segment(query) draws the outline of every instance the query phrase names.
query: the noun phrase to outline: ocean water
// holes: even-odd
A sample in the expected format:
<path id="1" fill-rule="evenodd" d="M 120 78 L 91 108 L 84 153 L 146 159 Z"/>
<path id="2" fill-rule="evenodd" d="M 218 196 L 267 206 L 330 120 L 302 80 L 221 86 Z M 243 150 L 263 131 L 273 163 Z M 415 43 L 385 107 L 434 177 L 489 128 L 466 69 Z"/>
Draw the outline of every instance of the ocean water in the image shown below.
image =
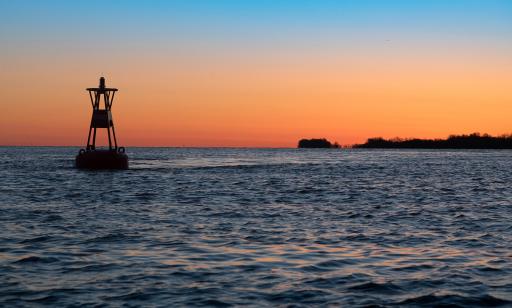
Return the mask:
<path id="1" fill-rule="evenodd" d="M 126 171 L 81 171 L 73 168 L 73 159 L 79 148 L 54 147 L 42 148 L 1 147 L 0 152 L 0 306 L 124 306 L 128 307 L 215 306 L 393 306 L 512 306 L 512 151 L 348 150 L 129 148 L 131 169 Z"/>

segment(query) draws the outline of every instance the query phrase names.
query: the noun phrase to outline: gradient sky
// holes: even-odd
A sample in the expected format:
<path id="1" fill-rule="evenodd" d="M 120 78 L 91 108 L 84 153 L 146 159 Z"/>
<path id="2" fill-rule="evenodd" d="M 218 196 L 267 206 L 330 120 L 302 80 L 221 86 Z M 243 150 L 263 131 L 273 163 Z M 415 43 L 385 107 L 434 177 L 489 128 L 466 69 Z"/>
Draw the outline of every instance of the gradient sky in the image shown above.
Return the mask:
<path id="1" fill-rule="evenodd" d="M 324 137 L 342 144 L 362 142 L 369 137 L 445 137 L 451 134 L 478 132 L 496 134 L 512 133 L 512 0 L 464 0 L 387 1 L 383 0 L 333 1 L 222 1 L 23 1 L 0 0 L 0 145 L 85 145 L 91 114 L 89 98 L 85 88 L 97 85 L 99 76 L 104 74 L 108 85 L 120 88 L 112 109 L 120 144 L 127 146 L 217 146 L 294 147 L 300 138 Z"/>

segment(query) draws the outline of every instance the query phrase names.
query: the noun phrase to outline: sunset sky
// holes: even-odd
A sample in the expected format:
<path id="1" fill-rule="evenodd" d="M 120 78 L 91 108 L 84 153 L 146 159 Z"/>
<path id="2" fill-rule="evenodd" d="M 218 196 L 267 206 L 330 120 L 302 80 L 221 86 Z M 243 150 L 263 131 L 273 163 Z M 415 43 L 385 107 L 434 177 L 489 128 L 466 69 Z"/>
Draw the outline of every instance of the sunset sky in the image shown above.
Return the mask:
<path id="1" fill-rule="evenodd" d="M 205 1 L 0 1 L 0 145 L 85 145 L 92 110 L 85 88 L 97 86 L 99 77 L 104 74 L 108 86 L 120 88 L 113 106 L 113 115 L 120 144 L 126 146 L 213 146 L 294 147 L 300 138 L 324 137 L 342 144 L 362 143 L 369 137 L 446 137 L 450 134 L 478 132 L 494 134 L 512 133 L 512 1 L 481 0 L 333 1 L 264 1 L 213 0 Z"/>

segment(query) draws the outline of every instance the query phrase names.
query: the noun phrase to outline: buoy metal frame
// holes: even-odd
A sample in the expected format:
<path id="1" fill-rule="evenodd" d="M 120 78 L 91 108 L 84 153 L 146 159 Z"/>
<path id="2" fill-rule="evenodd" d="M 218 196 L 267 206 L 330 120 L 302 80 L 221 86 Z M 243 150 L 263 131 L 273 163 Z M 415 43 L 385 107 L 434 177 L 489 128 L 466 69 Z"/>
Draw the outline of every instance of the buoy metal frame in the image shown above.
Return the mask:
<path id="1" fill-rule="evenodd" d="M 78 168 L 97 169 L 128 169 L 128 158 L 123 147 L 118 147 L 111 110 L 117 88 L 106 88 L 105 77 L 100 77 L 98 88 L 87 88 L 90 98 L 93 112 L 89 130 L 86 148 L 80 150 L 76 158 L 76 165 Z M 108 137 L 109 146 L 108 150 L 96 150 L 96 136 L 98 128 L 106 128 Z M 101 101 L 103 101 L 103 108 L 101 108 Z"/>
<path id="2" fill-rule="evenodd" d="M 98 88 L 88 88 L 86 89 L 89 93 L 90 98 L 93 111 L 88 137 L 86 150 L 95 150 L 96 142 L 96 136 L 97 128 L 106 128 L 107 130 L 109 146 L 109 150 L 117 150 L 117 139 L 115 133 L 111 110 L 115 95 L 118 90 L 117 88 L 107 88 L 105 84 L 105 78 L 101 76 Z M 104 109 L 100 109 L 101 97 L 103 96 Z M 112 128 L 112 134 L 114 142 L 114 148 L 112 144 L 111 132 L 110 128 Z M 92 141 L 91 138 L 91 133 L 93 133 Z"/>

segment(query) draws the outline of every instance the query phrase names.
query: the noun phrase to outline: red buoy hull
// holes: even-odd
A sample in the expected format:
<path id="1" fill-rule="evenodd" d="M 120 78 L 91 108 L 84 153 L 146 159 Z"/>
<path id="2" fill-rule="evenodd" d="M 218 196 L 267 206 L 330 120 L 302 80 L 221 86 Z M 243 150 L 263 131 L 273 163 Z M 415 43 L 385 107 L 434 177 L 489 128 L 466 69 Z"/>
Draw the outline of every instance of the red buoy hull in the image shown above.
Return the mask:
<path id="1" fill-rule="evenodd" d="M 125 153 L 121 153 L 114 150 L 91 150 L 87 151 L 81 150 L 76 157 L 75 164 L 77 168 L 82 169 L 128 169 L 128 157 Z"/>

